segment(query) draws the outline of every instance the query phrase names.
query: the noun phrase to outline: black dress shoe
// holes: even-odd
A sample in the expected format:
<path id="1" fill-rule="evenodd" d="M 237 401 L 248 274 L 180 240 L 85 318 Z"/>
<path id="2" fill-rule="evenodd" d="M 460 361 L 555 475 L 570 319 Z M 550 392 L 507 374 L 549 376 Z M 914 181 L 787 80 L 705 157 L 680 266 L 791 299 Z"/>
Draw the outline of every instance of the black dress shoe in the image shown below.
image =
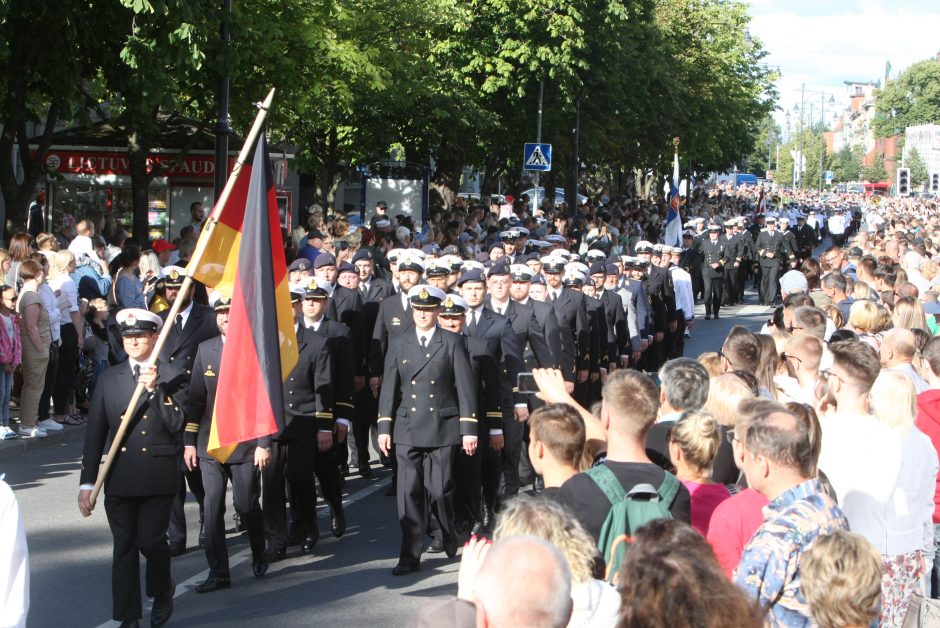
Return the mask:
<path id="1" fill-rule="evenodd" d="M 714 316 L 714 319 L 717 320 L 720 318 L 718 313 L 717 312 Z"/>
<path id="2" fill-rule="evenodd" d="M 372 472 L 371 465 L 367 462 L 359 465 L 359 473 L 361 477 L 366 478 L 371 478 L 373 474 Z"/>
<path id="3" fill-rule="evenodd" d="M 255 577 L 260 577 L 264 575 L 267 571 L 269 567 L 269 562 L 265 558 L 257 559 L 253 559 L 252 566 L 252 572 Z"/>
<path id="4" fill-rule="evenodd" d="M 234 532 L 239 533 L 245 531 L 246 527 L 239 513 L 235 512 L 233 516 L 234 522 Z"/>
<path id="5" fill-rule="evenodd" d="M 176 557 L 180 556 L 185 553 L 186 549 L 185 542 L 169 542 L 170 553 L 171 557 Z"/>
<path id="6" fill-rule="evenodd" d="M 219 577 L 210 575 L 204 582 L 196 586 L 195 591 L 199 593 L 207 593 L 223 589 L 227 589 L 231 587 L 230 578 L 226 577 Z"/>
<path id="7" fill-rule="evenodd" d="M 431 554 L 437 554 L 445 552 L 444 544 L 442 539 L 437 537 L 433 537 L 431 543 L 429 547 L 426 551 Z"/>
<path id="8" fill-rule="evenodd" d="M 305 537 L 302 546 L 302 553 L 312 553 L 317 544 L 319 539 L 319 534 L 318 530 L 315 534 L 311 534 Z"/>
<path id="9" fill-rule="evenodd" d="M 343 507 L 341 505 L 337 508 L 332 510 L 332 516 L 331 523 L 333 536 L 337 538 L 341 537 L 344 535 L 346 528 L 346 521 Z"/>
<path id="10" fill-rule="evenodd" d="M 198 539 L 198 544 L 200 548 L 205 548 L 205 524 L 201 522 L 200 525 L 200 529 Z"/>
<path id="11" fill-rule="evenodd" d="M 443 546 L 443 549 L 448 558 L 452 558 L 457 555 L 458 547 L 456 540 L 455 540 L 450 543 Z"/>
<path id="12" fill-rule="evenodd" d="M 706 314 L 705 319 L 706 320 L 711 320 L 712 316 L 710 314 Z"/>
<path id="13" fill-rule="evenodd" d="M 286 548 L 284 547 L 277 548 L 273 547 L 268 547 L 265 553 L 265 557 L 268 562 L 278 562 L 286 558 Z"/>
<path id="14" fill-rule="evenodd" d="M 418 564 L 411 565 L 403 564 L 399 564 L 393 569 L 392 574 L 394 576 L 401 576 L 406 575 L 417 572 L 421 569 Z"/>
<path id="15" fill-rule="evenodd" d="M 170 589 L 163 594 L 155 597 L 153 602 L 150 619 L 152 628 L 157 628 L 167 623 L 171 617 L 174 609 L 174 598 L 176 586 L 175 583 L 171 583 Z"/>
<path id="16" fill-rule="evenodd" d="M 139 622 L 138 618 L 133 620 L 126 620 L 121 622 L 120 628 L 139 628 Z"/>

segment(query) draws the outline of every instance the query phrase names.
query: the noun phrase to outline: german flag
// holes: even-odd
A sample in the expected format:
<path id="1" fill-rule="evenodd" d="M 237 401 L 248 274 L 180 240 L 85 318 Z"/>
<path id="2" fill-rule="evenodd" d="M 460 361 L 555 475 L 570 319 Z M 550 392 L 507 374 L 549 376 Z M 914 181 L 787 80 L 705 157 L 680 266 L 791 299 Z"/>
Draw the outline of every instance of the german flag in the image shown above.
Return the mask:
<path id="1" fill-rule="evenodd" d="M 228 326 L 222 356 L 208 449 L 210 454 L 223 463 L 239 443 L 277 433 L 284 425 L 283 382 L 298 361 L 298 350 L 288 285 L 288 278 L 275 191 L 265 136 L 262 131 L 249 159 L 233 175 L 236 179 L 223 207 L 216 207 L 197 244 L 196 251 L 203 251 L 189 271 L 193 278 L 232 298 Z"/>

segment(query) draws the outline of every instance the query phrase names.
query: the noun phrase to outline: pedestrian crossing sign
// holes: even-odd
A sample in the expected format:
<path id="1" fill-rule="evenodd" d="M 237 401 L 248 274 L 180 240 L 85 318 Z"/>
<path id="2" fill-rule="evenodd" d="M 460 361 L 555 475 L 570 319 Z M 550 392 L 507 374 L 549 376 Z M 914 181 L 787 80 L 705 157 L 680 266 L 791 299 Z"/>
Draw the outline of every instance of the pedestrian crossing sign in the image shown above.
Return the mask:
<path id="1" fill-rule="evenodd" d="M 529 171 L 534 171 L 547 172 L 551 170 L 551 144 L 535 143 L 526 143 L 524 146 L 524 170 Z"/>

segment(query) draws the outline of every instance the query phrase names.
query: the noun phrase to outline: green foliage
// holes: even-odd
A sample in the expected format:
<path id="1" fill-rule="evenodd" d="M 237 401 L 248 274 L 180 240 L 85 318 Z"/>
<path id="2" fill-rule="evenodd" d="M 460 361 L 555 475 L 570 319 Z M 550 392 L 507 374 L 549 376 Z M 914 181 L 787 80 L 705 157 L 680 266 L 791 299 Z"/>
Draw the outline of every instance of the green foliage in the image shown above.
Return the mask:
<path id="1" fill-rule="evenodd" d="M 256 112 L 253 105 L 273 86 L 279 90 L 268 124 L 273 142 L 297 147 L 301 170 L 316 176 L 319 201 L 329 203 L 339 181 L 355 165 L 387 158 L 391 145 L 403 146 L 406 160 L 435 165 L 434 181 L 442 190 L 454 190 L 465 165 L 479 168 L 490 185 L 500 177 L 510 190 L 527 184 L 521 169 L 521 144 L 535 139 L 539 84 L 545 87 L 542 139 L 555 145 L 554 177 L 560 186 L 572 166 L 574 110 L 581 103 L 580 161 L 586 164 L 584 179 L 615 178 L 636 167 L 665 173 L 670 170 L 674 137 L 680 137 L 683 163 L 692 162 L 698 171 L 726 169 L 749 153 L 753 159 L 766 152 L 761 133 L 774 103 L 773 74 L 761 61 L 766 54 L 758 41 L 746 40 L 747 5 L 739 0 L 280 0 L 238 0 L 227 17 L 217 0 L 120 0 L 116 2 L 10 0 L 0 4 L 0 61 L 33 64 L 14 74 L 28 81 L 18 107 L 6 107 L 7 123 L 13 109 L 38 120 L 48 117 L 52 103 L 63 103 L 68 118 L 95 108 L 127 135 L 129 155 L 145 158 L 161 130 L 162 113 L 178 113 L 209 124 L 214 114 L 216 87 L 223 72 L 231 78 L 231 118 L 235 130 L 244 132 Z M 218 34 L 224 19 L 230 28 L 231 44 L 223 45 Z M 27 31 L 33 42 L 23 48 Z"/>
<path id="2" fill-rule="evenodd" d="M 881 159 L 877 159 L 869 166 L 862 167 L 861 178 L 865 181 L 874 183 L 881 182 L 887 182 L 888 174 L 883 162 Z"/>
<path id="3" fill-rule="evenodd" d="M 863 151 L 860 146 L 851 147 L 845 144 L 839 151 L 828 155 L 827 168 L 833 171 L 835 182 L 852 182 L 860 180 L 862 167 Z"/>
<path id="4" fill-rule="evenodd" d="M 902 73 L 898 79 L 887 83 L 884 89 L 878 92 L 877 113 L 874 123 L 876 137 L 889 137 L 903 132 L 906 127 L 910 126 L 940 122 L 940 63 L 933 59 L 928 59 L 914 64 Z"/>
<path id="5" fill-rule="evenodd" d="M 911 148 L 904 158 L 904 167 L 910 168 L 910 180 L 912 188 L 921 186 L 926 182 L 929 175 L 927 165 L 919 153 L 915 148 Z"/>

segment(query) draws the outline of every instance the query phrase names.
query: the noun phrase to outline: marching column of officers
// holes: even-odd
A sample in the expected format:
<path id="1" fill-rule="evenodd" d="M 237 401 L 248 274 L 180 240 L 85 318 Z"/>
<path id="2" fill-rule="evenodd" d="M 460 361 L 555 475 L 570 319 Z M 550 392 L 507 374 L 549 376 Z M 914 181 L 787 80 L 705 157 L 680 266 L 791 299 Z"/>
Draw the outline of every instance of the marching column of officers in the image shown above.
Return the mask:
<path id="1" fill-rule="evenodd" d="M 107 370 L 93 396 L 83 459 L 79 505 L 84 515 L 91 514 L 90 496 L 107 443 L 113 439 L 138 380 L 147 386 L 104 486 L 105 508 L 114 539 L 112 582 L 114 619 L 135 627 L 143 613 L 138 578 L 140 553 L 147 559 L 146 594 L 154 598 L 151 626 L 164 625 L 172 613 L 174 589 L 169 560 L 186 550 L 185 501 L 188 487 L 200 505 L 201 539 L 210 568 L 208 578 L 195 589 L 202 594 L 231 586 L 224 522 L 226 485 L 232 481 L 234 509 L 250 543 L 252 575 L 262 578 L 270 563 L 284 558 L 292 538 L 304 553 L 313 551 L 320 536 L 316 512 L 317 487 L 330 508 L 332 535 L 343 536 L 346 526 L 341 492 L 350 461 L 364 478 L 371 476 L 370 437 L 383 465 L 392 466 L 402 540 L 395 576 L 418 571 L 422 552 L 456 554 L 459 534 L 490 534 L 501 502 L 537 480 L 527 458 L 527 414 L 542 402 L 517 388 L 517 376 L 536 368 L 560 368 L 568 387 L 586 404 L 598 399 L 602 380 L 612 368 L 658 369 L 665 360 L 681 355 L 685 326 L 693 315 L 693 278 L 681 267 L 682 249 L 639 242 L 635 256 L 609 256 L 602 250 L 589 251 L 584 265 L 556 242 L 551 252 L 527 254 L 523 235 L 507 231 L 502 240 L 515 244 L 513 256 L 498 259 L 489 267 L 438 251 L 430 257 L 415 249 L 389 251 L 390 269 L 377 269 L 369 249 L 359 250 L 351 263 L 338 263 L 329 252 L 289 266 L 299 357 L 282 388 L 286 424 L 279 433 L 237 446 L 222 464 L 207 454 L 215 396 L 239 393 L 217 390 L 222 351 L 227 338 L 229 300 L 213 292 L 206 307 L 186 296 L 179 316 L 171 322 L 143 310 L 124 309 L 115 317 L 129 360 Z M 172 267 L 167 274 L 168 300 L 174 301 L 187 271 Z M 152 355 L 162 325 L 173 325 L 160 356 Z"/>

